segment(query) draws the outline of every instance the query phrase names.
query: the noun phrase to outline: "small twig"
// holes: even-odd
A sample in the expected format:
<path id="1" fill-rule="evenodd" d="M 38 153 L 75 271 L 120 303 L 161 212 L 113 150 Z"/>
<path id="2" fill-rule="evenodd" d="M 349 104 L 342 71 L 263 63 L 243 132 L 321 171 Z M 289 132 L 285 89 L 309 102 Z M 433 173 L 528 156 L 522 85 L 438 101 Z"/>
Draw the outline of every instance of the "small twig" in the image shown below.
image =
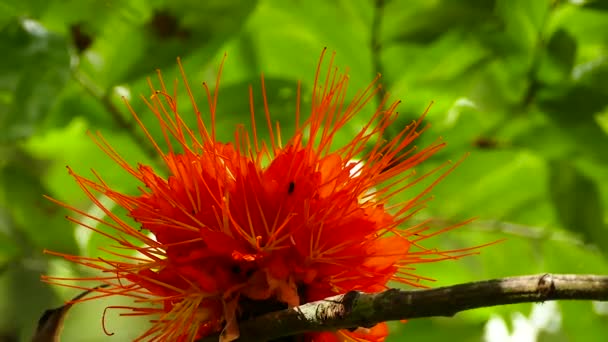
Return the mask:
<path id="1" fill-rule="evenodd" d="M 574 234 L 569 232 L 557 231 L 548 227 L 525 225 L 506 221 L 494 220 L 484 220 L 478 219 L 473 223 L 461 229 L 478 232 L 497 233 L 537 241 L 545 241 L 564 242 L 579 247 L 584 247 L 593 250 L 594 246 L 587 244 Z M 423 221 L 431 226 L 448 226 L 457 223 L 451 220 L 438 217 L 434 217 Z M 424 222 L 422 221 L 413 219 L 412 225 Z"/>
<path id="2" fill-rule="evenodd" d="M 480 220 L 467 229 L 477 231 L 496 232 L 533 240 L 542 241 L 564 242 L 579 247 L 583 247 L 590 248 L 590 246 L 570 232 L 555 231 L 544 227 L 536 226 L 529 226 L 515 223 L 496 220 Z"/>
<path id="3" fill-rule="evenodd" d="M 134 142 L 151 160 L 156 161 L 158 160 L 158 154 L 153 145 L 149 143 L 138 133 L 137 126 L 133 120 L 128 120 L 120 110 L 114 104 L 111 99 L 110 93 L 101 89 L 96 85 L 85 75 L 75 70 L 73 74 L 74 79 L 82 86 L 84 90 L 101 103 L 111 116 L 118 127 L 127 131 Z"/>
<path id="4" fill-rule="evenodd" d="M 378 75 L 383 73 L 381 58 L 381 52 L 382 48 L 380 40 L 381 33 L 382 20 L 384 12 L 385 0 L 374 0 L 374 9 L 372 22 L 371 29 L 371 39 L 370 43 L 371 47 L 372 65 L 373 63 L 374 77 Z M 380 88 L 377 94 L 378 105 L 382 104 L 382 102 L 386 94 L 386 90 L 384 88 Z"/>
<path id="5" fill-rule="evenodd" d="M 543 85 L 537 76 L 537 74 L 540 68 L 547 45 L 546 36 L 548 33 L 549 20 L 551 17 L 551 12 L 555 11 L 558 5 L 558 2 L 554 2 L 550 4 L 549 10 L 543 17 L 536 39 L 536 45 L 533 52 L 532 61 L 527 73 L 527 77 L 530 81 L 521 102 L 521 107 L 525 109 L 529 108 L 536 98 Z"/>
<path id="6" fill-rule="evenodd" d="M 380 322 L 407 319 L 442 316 L 452 316 L 459 312 L 477 308 L 528 302 L 541 302 L 551 300 L 587 300 L 608 301 L 608 276 L 590 275 L 574 275 L 543 274 L 537 275 L 513 277 L 462 284 L 434 289 L 409 291 L 393 289 L 378 293 L 368 294 L 354 291 L 344 294 L 309 303 L 293 308 L 263 315 L 239 324 L 240 336 L 239 341 L 266 341 L 288 336 L 311 332 L 332 331 L 340 329 L 350 329 L 358 327 L 370 327 Z M 218 335 L 203 338 L 198 342 L 217 341 Z"/>

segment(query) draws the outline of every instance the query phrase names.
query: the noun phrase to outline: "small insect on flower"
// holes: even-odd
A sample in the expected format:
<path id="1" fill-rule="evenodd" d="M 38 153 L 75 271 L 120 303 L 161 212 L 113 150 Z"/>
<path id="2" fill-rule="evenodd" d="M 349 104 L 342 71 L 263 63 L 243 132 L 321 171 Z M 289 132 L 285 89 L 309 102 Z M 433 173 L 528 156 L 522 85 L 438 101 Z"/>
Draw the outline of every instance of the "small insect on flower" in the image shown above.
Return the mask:
<path id="1" fill-rule="evenodd" d="M 387 138 L 389 126 L 396 125 L 398 101 L 389 105 L 384 98 L 367 123 L 344 145 L 336 147 L 335 137 L 365 106 L 371 106 L 379 90 L 378 78 L 347 102 L 346 95 L 348 77 L 333 67 L 333 54 L 325 73 L 322 66 L 324 51 L 315 75 L 310 115 L 302 121 L 299 108 L 300 88 L 295 113 L 295 134 L 282 142 L 278 123 L 273 123 L 268 108 L 263 77 L 261 82 L 269 142 L 260 142 L 256 128 L 251 91 L 251 131 L 238 125 L 233 142 L 221 142 L 216 135 L 219 75 L 213 92 L 204 84 L 209 110 L 201 115 L 180 62 L 180 69 L 196 119 L 196 127 L 187 126 L 174 96 L 170 95 L 159 71 L 159 89 L 150 83 L 152 97 L 144 100 L 158 120 L 164 139 L 164 145 L 154 138 L 128 103 L 131 113 L 168 169 L 167 178 L 148 165 L 131 166 L 99 134 L 92 137 L 102 150 L 142 186 L 139 194 L 126 194 L 115 190 L 96 174 L 96 179 L 89 179 L 68 168 L 71 175 L 93 203 L 103 211 L 104 217 L 95 217 L 70 205 L 53 200 L 79 214 L 70 220 L 114 239 L 117 247 L 108 246 L 114 259 L 50 253 L 99 271 L 99 275 L 88 278 L 70 279 L 46 276 L 45 281 L 99 293 L 80 300 L 117 295 L 134 298 L 134 306 L 115 308 L 128 311 L 123 315 L 148 315 L 152 324 L 137 341 L 192 341 L 218 333 L 222 341 L 235 340 L 239 335 L 238 322 L 267 312 L 296 306 L 353 290 L 375 292 L 386 289 L 389 281 L 420 287 L 427 278 L 412 274 L 413 264 L 458 258 L 475 252 L 475 248 L 442 251 L 421 246 L 422 241 L 461 225 L 432 230 L 424 223 L 408 224 L 411 218 L 427 201 L 429 191 L 455 167 L 448 164 L 417 177 L 412 169 L 445 146 L 441 141 L 419 150 L 413 143 L 424 129 L 421 118 L 404 127 L 392 138 Z M 370 329 L 308 334 L 302 338 L 309 341 L 382 341 L 387 334 L 386 325 L 380 324 Z M 411 186 L 433 175 L 437 175 L 421 193 L 409 194 L 409 201 L 394 203 L 395 195 L 409 191 Z M 102 195 L 110 199 L 134 221 L 126 221 L 98 200 Z M 97 229 L 102 224 L 115 232 L 111 234 Z"/>

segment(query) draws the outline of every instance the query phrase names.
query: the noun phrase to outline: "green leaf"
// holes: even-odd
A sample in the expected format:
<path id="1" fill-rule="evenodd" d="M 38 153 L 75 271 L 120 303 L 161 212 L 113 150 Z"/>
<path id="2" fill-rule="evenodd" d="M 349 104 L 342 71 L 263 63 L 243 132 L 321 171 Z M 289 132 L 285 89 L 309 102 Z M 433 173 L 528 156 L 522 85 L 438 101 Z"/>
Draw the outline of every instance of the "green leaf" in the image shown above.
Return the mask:
<path id="1" fill-rule="evenodd" d="M 45 11 L 51 2 L 43 0 L 26 0 L 22 1 L 0 0 L 0 30 L 7 23 L 18 17 L 24 17 L 37 18 Z"/>
<path id="2" fill-rule="evenodd" d="M 20 250 L 17 242 L 12 239 L 6 232 L 9 228 L 9 221 L 8 223 L 9 218 L 1 207 L 0 210 L 0 275 L 3 272 L 6 264 L 14 259 L 19 254 Z"/>
<path id="3" fill-rule="evenodd" d="M 465 219 L 475 216 L 480 216 L 484 219 L 512 220 L 521 207 L 537 210 L 543 204 L 544 188 L 542 184 L 546 177 L 543 160 L 534 154 L 525 151 L 503 150 L 495 151 L 477 151 L 469 156 L 438 186 L 432 192 L 437 198 L 428 205 L 432 216 Z M 532 221 L 525 223 L 534 224 L 546 222 L 547 218 L 539 216 Z M 427 163 L 421 167 L 432 169 L 434 165 Z M 453 156 L 453 158 L 462 158 L 462 154 Z M 416 193 L 421 190 L 413 190 L 409 196 Z M 423 169 L 418 173 L 423 174 Z"/>
<path id="4" fill-rule="evenodd" d="M 563 336 L 566 341 L 592 341 L 597 340 L 599 336 L 608 336 L 608 326 L 606 323 L 607 316 L 597 314 L 593 309 L 593 303 L 584 301 L 563 301 L 559 303 L 562 308 Z"/>
<path id="5" fill-rule="evenodd" d="M 457 2 L 449 0 L 433 1 L 434 2 L 424 1 L 400 0 L 402 1 L 387 1 L 383 20 L 386 36 L 385 40 L 390 43 L 401 42 L 412 42 L 425 44 L 430 43 L 447 33 L 463 29 L 468 32 L 475 31 L 492 23 L 494 7 L 493 1 L 479 0 L 462 0 Z"/>
<path id="6" fill-rule="evenodd" d="M 608 18 L 608 12 L 604 11 L 590 10 L 584 7 L 580 8 L 572 6 L 561 6 L 559 12 L 554 16 L 555 24 L 567 30 L 577 40 L 579 47 L 579 52 L 576 60 L 583 62 L 606 55 L 602 47 L 605 43 L 608 36 L 608 30 L 605 29 L 605 23 Z M 608 2 L 604 0 L 599 0 L 607 4 Z"/>
<path id="7" fill-rule="evenodd" d="M 515 43 L 519 49 L 529 51 L 535 48 L 542 30 L 549 14 L 551 1 L 547 0 L 527 1 L 529 0 L 496 0 L 496 13 L 502 20 L 505 26 L 505 30 L 508 36 Z"/>
<path id="8" fill-rule="evenodd" d="M 177 77 L 180 115 L 191 125 L 194 117 L 174 60 L 180 56 L 206 123 L 210 119 L 201 81 L 213 86 L 222 54 L 227 53 L 218 99 L 217 132 L 220 141 L 232 141 L 237 124 L 249 128 L 249 84 L 253 89 L 259 138 L 268 141 L 259 77 L 264 72 L 272 120 L 280 121 L 284 141 L 292 134 L 294 120 L 296 80 L 302 80 L 301 118 L 310 114 L 310 92 L 320 51 L 327 45 L 326 66 L 332 51 L 336 51 L 334 65 L 350 74 L 349 96 L 366 86 L 379 71 L 383 76 L 381 82 L 392 99 L 402 99 L 401 116 L 383 138 L 389 138 L 436 101 L 425 120 L 432 125 L 414 144 L 421 149 L 441 137 L 449 146 L 416 168 L 419 176 L 449 159 L 456 161 L 470 153 L 461 164 L 434 188 L 432 201 L 403 226 L 414 225 L 427 218 L 431 227 L 440 228 L 477 216 L 479 220 L 422 242 L 430 249 L 459 249 L 507 238 L 504 242 L 481 249 L 480 254 L 455 261 L 418 264 L 415 273 L 438 280 L 425 284 L 433 287 L 496 277 L 545 272 L 574 273 L 606 273 L 608 264 L 599 242 L 606 231 L 580 231 L 579 222 L 565 230 L 556 201 L 576 218 L 595 206 L 595 220 L 608 218 L 608 141 L 607 137 L 608 15 L 604 1 L 508 0 L 414 0 L 292 1 L 100 0 L 88 1 L 0 0 L 0 141 L 0 261 L 5 267 L 0 282 L 0 337 L 27 340 L 44 308 L 60 306 L 59 298 L 37 279 L 40 273 L 79 278 L 85 270 L 66 260 L 52 257 L 54 268 L 48 272 L 39 254 L 42 247 L 94 257 L 116 258 L 98 249 L 116 242 L 64 220 L 66 210 L 40 198 L 47 193 L 84 211 L 101 215 L 66 171 L 66 164 L 82 175 L 94 179 L 93 168 L 113 190 L 135 195 L 140 193 L 132 177 L 95 146 L 84 132 L 99 130 L 128 163 L 154 165 L 154 157 L 142 150 L 128 124 L 121 123 L 107 110 L 111 104 L 128 120 L 132 120 L 119 96 L 125 93 L 153 137 L 164 142 L 157 121 L 137 96 L 150 96 L 145 77 L 161 67 L 170 94 Z M 393 341 L 438 340 L 480 341 L 487 318 L 496 313 L 507 319 L 518 311 L 528 314 L 530 304 L 476 310 L 446 319 L 426 319 L 392 326 L 390 337 Z M 66 317 L 62 340 L 107 341 L 100 324 L 105 306 L 133 306 L 130 298 L 104 298 L 74 306 Z M 563 302 L 563 329 L 544 339 L 554 341 L 592 339 L 606 335 L 606 317 L 593 312 L 585 301 L 577 308 Z M 119 340 L 131 340 L 148 327 L 149 317 L 123 318 L 120 310 L 107 310 L 105 317 L 106 328 Z M 20 58 L 37 48 L 44 51 L 52 40 L 63 56 L 55 70 L 69 70 L 68 56 L 77 76 L 65 82 L 49 82 L 47 75 L 50 58 Z M 358 133 L 379 99 L 373 99 L 367 111 L 357 114 L 335 138 L 338 145 Z M 557 196 L 546 185 L 566 176 L 559 164 L 570 164 L 564 170 L 574 169 L 574 181 Z M 400 193 L 395 200 L 408 201 L 436 178 L 430 177 Z M 76 54 L 77 28 L 93 44 Z M 47 41 L 21 23 L 40 23 L 48 37 Z M 78 291 L 64 287 L 53 289 L 64 299 L 72 298 Z M 113 206 L 113 212 L 128 220 L 126 211 Z M 29 277 L 16 277 L 15 272 L 26 268 Z M 33 120 L 24 114 L 30 109 L 39 116 Z M 85 88 L 80 82 L 80 75 L 90 81 Z M 582 242 L 596 242 L 600 248 Z"/>
<path id="9" fill-rule="evenodd" d="M 6 272 L 4 272 L 0 278 L 0 313 L 1 320 L 0 325 L 3 334 L 14 336 L 16 341 L 31 341 L 36 325 L 38 318 L 46 308 L 59 305 L 60 301 L 52 291 L 49 286 L 40 281 L 40 274 L 46 272 L 46 261 L 38 256 L 36 257 L 20 260 L 10 264 Z"/>
<path id="10" fill-rule="evenodd" d="M 575 84 L 590 88 L 592 88 L 608 97 L 608 87 L 605 87 L 605 83 L 608 76 L 608 58 L 602 57 L 595 60 L 577 66 L 573 72 L 573 76 Z M 608 100 L 601 102 L 596 106 L 600 107 L 604 104 L 608 104 Z"/>
<path id="11" fill-rule="evenodd" d="M 558 29 L 551 37 L 544 53 L 539 69 L 537 77 L 541 82 L 552 84 L 569 80 L 570 78 L 576 55 L 576 41 L 565 29 Z"/>
<path id="12" fill-rule="evenodd" d="M 50 110 L 42 128 L 47 132 L 58 132 L 74 124 L 75 121 L 80 120 L 80 122 L 86 121 L 94 130 L 108 131 L 116 129 L 117 125 L 112 116 L 104 105 L 103 99 L 97 99 L 89 93 L 85 92 L 82 85 L 72 78 L 66 86 L 61 94 L 57 97 L 55 105 Z M 79 127 L 82 129 L 78 132 L 82 137 L 86 127 Z M 125 104 L 120 103 L 117 107 L 122 110 Z M 64 143 L 69 143 L 69 139 L 64 139 Z M 127 118 L 126 112 L 123 116 Z"/>
<path id="13" fill-rule="evenodd" d="M 574 232 L 581 234 L 586 242 L 595 244 L 605 251 L 608 247 L 608 230 L 603 221 L 603 208 L 598 188 L 594 182 L 569 162 L 564 160 L 549 162 L 550 175 L 548 184 L 552 202 L 554 206 L 557 216 L 565 228 Z"/>
<path id="14" fill-rule="evenodd" d="M 587 0 L 583 2 L 583 6 L 589 8 L 599 10 L 608 10 L 608 1 L 604 0 Z"/>
<path id="15" fill-rule="evenodd" d="M 216 111 L 215 126 L 218 140 L 225 142 L 234 141 L 234 133 L 239 125 L 243 125 L 248 130 L 251 126 L 251 117 L 249 99 L 249 89 L 252 89 L 256 128 L 258 129 L 259 139 L 269 142 L 269 138 L 265 114 L 265 109 L 260 78 L 257 74 L 255 77 L 242 79 L 229 83 L 225 82 L 220 85 Z M 295 130 L 296 96 L 299 82 L 286 78 L 269 76 L 265 76 L 266 97 L 272 122 L 280 122 L 281 131 L 284 141 Z M 129 102 L 134 110 L 138 113 L 147 129 L 157 141 L 164 141 L 161 129 L 156 118 L 150 114 L 150 110 L 140 98 L 135 98 Z M 177 95 L 181 115 L 185 123 L 196 128 L 196 116 L 191 106 L 184 86 L 178 82 Z M 211 121 L 207 99 L 200 87 L 200 80 L 189 76 L 189 81 L 202 117 L 206 124 L 210 125 Z M 300 106 L 301 113 L 304 117 L 309 111 L 310 106 L 307 99 L 302 98 Z M 171 72 L 163 73 L 166 84 L 171 84 L 176 76 Z M 302 94 L 306 93 L 308 88 L 302 85 Z M 157 80 L 154 80 L 156 89 L 160 87 Z M 138 134 L 142 130 L 137 128 Z M 169 91 L 173 92 L 172 85 Z M 150 92 L 149 87 L 146 92 Z M 227 68 L 231 67 L 230 63 Z"/>
<path id="16" fill-rule="evenodd" d="M 112 297 L 100 298 L 89 301 L 82 302 L 73 306 L 65 316 L 63 323 L 63 328 L 60 332 L 60 341 L 86 341 L 90 342 L 123 341 L 134 341 L 139 337 L 147 330 L 151 328 L 150 319 L 155 316 L 142 315 L 138 316 L 127 316 L 123 315 L 132 312 L 128 309 L 120 309 L 131 307 L 146 307 L 157 309 L 156 305 L 139 302 L 135 299 L 129 297 L 111 296 Z M 108 333 L 114 334 L 109 337 L 104 330 L 104 327 Z M 87 296 L 92 297 L 97 294 L 93 293 Z M 77 293 L 73 291 L 73 296 Z"/>
<path id="17" fill-rule="evenodd" d="M 175 64 L 176 57 L 180 56 L 184 58 L 201 48 L 207 56 L 213 56 L 226 40 L 240 32 L 242 26 L 255 7 L 257 1 L 243 2 L 234 0 L 228 1 L 188 1 L 170 2 L 150 8 L 134 9 L 127 17 L 109 16 L 100 33 L 82 62 L 82 69 L 99 83 L 103 89 L 119 84 L 133 81 L 157 69 Z"/>
<path id="18" fill-rule="evenodd" d="M 551 120 L 553 124 L 561 130 L 561 135 L 569 139 L 577 153 L 588 156 L 603 163 L 608 163 L 608 156 L 605 152 L 608 148 L 608 137 L 595 117 L 608 107 L 608 91 L 603 85 L 608 74 L 608 64 L 604 61 L 598 61 L 587 65 L 577 67 L 573 73 L 574 77 L 572 81 L 551 87 L 544 87 L 538 92 L 537 101 L 538 108 Z"/>
<path id="19" fill-rule="evenodd" d="M 538 106 L 546 113 L 547 117 L 555 123 L 563 132 L 562 134 L 570 137 L 579 152 L 590 156 L 595 159 L 604 163 L 608 163 L 608 155 L 604 152 L 608 150 L 608 140 L 606 134 L 599 125 L 595 118 L 595 114 L 599 113 L 608 103 L 608 98 L 602 89 L 581 84 L 577 84 L 566 88 L 556 88 L 543 90 L 539 92 Z"/>
<path id="20" fill-rule="evenodd" d="M 0 206 L 8 207 L 8 213 L 14 222 L 14 226 L 26 237 L 30 248 L 41 250 L 46 248 L 65 253 L 75 253 L 77 248 L 73 237 L 65 222 L 63 215 L 64 211 L 58 206 L 41 197 L 48 192 L 41 182 L 41 174 L 44 169 L 44 164 L 19 150 L 15 150 L 10 164 L 0 170 Z"/>
<path id="21" fill-rule="evenodd" d="M 34 133 L 39 123 L 48 112 L 69 76 L 69 58 L 65 39 L 48 31 L 37 22 L 29 19 L 23 19 L 18 21 L 14 21 L 0 32 L 0 51 L 3 51 L 2 62 L 0 66 L 0 94 L 5 93 L 0 102 L 0 108 L 8 114 L 0 117 L 0 126 L 5 127 L 0 143 L 24 138 Z"/>
<path id="22" fill-rule="evenodd" d="M 61 332 L 62 331 L 65 317 L 73 304 L 66 304 L 59 307 L 45 310 L 43 314 L 38 321 L 38 325 L 33 337 L 32 342 L 47 342 L 60 340 Z M 71 299 L 72 302 L 79 300 L 93 292 L 93 290 L 83 292 Z M 96 289 L 108 286 L 107 284 L 99 285 Z"/>
<path id="23" fill-rule="evenodd" d="M 390 342 L 409 341 L 436 341 L 445 340 L 445 331 L 450 331 L 450 337 L 457 341 L 480 341 L 482 337 L 482 330 L 480 325 L 475 323 L 473 324 L 462 319 L 462 314 L 457 317 L 448 319 L 444 318 L 422 319 L 412 320 L 405 323 L 393 322 L 390 323 L 390 329 L 391 333 L 388 337 L 386 341 Z"/>
<path id="24" fill-rule="evenodd" d="M 261 86 L 258 78 L 223 86 L 220 91 L 218 102 L 218 112 L 223 114 L 216 119 L 219 127 L 223 129 L 223 136 L 227 139 L 233 139 L 237 124 L 244 124 L 247 128 L 251 127 L 249 107 L 244 105 L 249 98 L 249 86 L 253 88 L 254 109 L 256 117 L 256 126 L 260 139 L 270 143 L 268 132 Z M 272 122 L 280 122 L 281 132 L 284 140 L 292 135 L 295 130 L 296 97 L 297 87 L 297 81 L 270 77 L 265 77 L 265 87 L 267 100 Z M 309 113 L 305 105 L 301 105 L 301 113 Z"/>

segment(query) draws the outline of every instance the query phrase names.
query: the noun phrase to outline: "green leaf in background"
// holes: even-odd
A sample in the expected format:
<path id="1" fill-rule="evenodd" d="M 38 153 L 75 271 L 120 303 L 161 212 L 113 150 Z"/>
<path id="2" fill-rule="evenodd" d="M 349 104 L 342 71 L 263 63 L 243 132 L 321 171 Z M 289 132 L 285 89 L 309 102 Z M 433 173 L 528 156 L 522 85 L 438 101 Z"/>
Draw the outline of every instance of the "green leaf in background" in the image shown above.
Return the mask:
<path id="1" fill-rule="evenodd" d="M 9 264 L 18 258 L 20 253 L 22 253 L 25 246 L 19 246 L 16 242 L 17 239 L 13 237 L 16 228 L 8 212 L 7 212 L 0 206 L 0 276 L 7 269 Z"/>
<path id="2" fill-rule="evenodd" d="M 254 110 L 257 119 L 255 123 L 260 139 L 269 142 L 270 136 L 269 137 L 265 116 L 265 111 L 260 82 L 259 78 L 257 78 L 233 84 L 224 85 L 220 91 L 218 103 L 218 111 L 223 114 L 216 119 L 220 127 L 225 127 L 225 132 L 217 132 L 222 136 L 232 139 L 238 122 L 244 124 L 247 128 L 251 127 L 250 113 L 249 108 L 243 108 L 242 103 L 243 99 L 249 97 L 249 87 L 253 88 Z M 294 80 L 265 77 L 265 86 L 268 103 L 268 109 L 271 115 L 271 120 L 282 124 L 281 134 L 285 137 L 291 136 L 292 130 L 295 125 L 296 100 L 297 84 Z M 301 106 L 301 112 L 305 113 L 309 112 L 305 106 Z"/>
<path id="3" fill-rule="evenodd" d="M 40 274 L 46 272 L 46 260 L 39 258 L 28 258 L 16 261 L 7 266 L 0 275 L 0 310 L 0 328 L 4 341 L 30 341 L 37 324 L 37 319 L 32 320 L 31 317 L 39 317 L 48 308 L 60 305 L 61 301 L 54 293 L 50 287 L 40 281 Z"/>
<path id="4" fill-rule="evenodd" d="M 458 31 L 464 27 L 465 31 L 470 31 L 493 24 L 494 1 L 480 0 L 468 0 L 456 2 L 448 0 L 444 0 L 431 2 L 423 0 L 402 0 L 398 1 L 387 1 L 385 10 L 386 16 L 384 20 L 385 43 L 408 42 L 423 44 L 430 43 L 448 32 Z"/>
<path id="5" fill-rule="evenodd" d="M 502 20 L 507 34 L 511 41 L 520 49 L 527 51 L 533 50 L 538 42 L 539 36 L 548 17 L 551 5 L 551 0 L 545 0 L 531 1 L 525 0 L 496 0 L 496 13 Z"/>
<path id="6" fill-rule="evenodd" d="M 67 43 L 65 38 L 48 31 L 38 22 L 28 19 L 13 20 L 0 31 L 0 50 L 3 54 L 0 66 L 0 111 L 5 113 L 0 118 L 0 127 L 3 127 L 3 133 L 0 137 L 0 143 L 28 137 L 34 133 L 38 124 L 48 112 L 69 76 L 69 57 L 67 51 Z"/>
<path id="7" fill-rule="evenodd" d="M 0 30 L 8 23 L 15 20 L 15 18 L 20 17 L 24 18 L 31 17 L 37 17 L 44 13 L 51 2 L 52 1 L 38 0 L 26 0 L 22 1 L 0 0 Z"/>
<path id="8" fill-rule="evenodd" d="M 583 2 L 583 6 L 593 9 L 604 10 L 608 10 L 608 2 L 607 2 L 604 0 L 588 0 Z"/>
<path id="9" fill-rule="evenodd" d="M 104 107 L 104 103 L 94 96 L 88 93 L 83 93 L 84 89 L 82 84 L 72 78 L 67 83 L 62 92 L 56 99 L 56 103 L 51 109 L 43 125 L 48 131 L 60 131 L 74 124 L 75 120 L 83 121 L 86 117 L 86 122 L 96 129 L 103 130 L 115 130 L 117 125 L 112 116 L 108 115 L 107 108 Z M 86 125 L 81 125 L 81 129 L 77 133 L 83 137 L 83 128 Z"/>
<path id="10" fill-rule="evenodd" d="M 570 79 L 576 56 L 576 42 L 572 36 L 564 29 L 560 29 L 551 36 L 537 76 L 541 82 L 552 84 L 567 81 Z"/>
<path id="11" fill-rule="evenodd" d="M 608 315 L 604 314 L 605 315 L 589 314 L 594 312 L 593 307 L 593 303 L 583 302 L 570 302 L 566 301 L 559 304 L 563 309 L 563 320 L 562 320 L 564 327 L 563 331 L 567 333 L 562 337 L 568 341 L 602 341 L 602 336 L 606 336 L 607 330 Z M 585 319 L 581 319 L 581 317 L 588 317 Z"/>
<path id="12" fill-rule="evenodd" d="M 549 94 L 549 92 L 544 93 L 540 100 L 540 104 L 541 108 L 550 113 L 555 120 L 566 125 L 589 120 L 595 114 L 602 110 L 608 103 L 608 99 L 605 98 L 605 91 L 581 84 L 564 88 L 560 91 L 559 89 L 552 89 L 556 92 Z"/>
<path id="13" fill-rule="evenodd" d="M 551 161 L 550 166 L 549 189 L 556 213 L 562 224 L 565 228 L 582 235 L 586 242 L 597 245 L 601 250 L 608 250 L 608 230 L 603 220 L 603 207 L 598 189 L 592 180 L 583 174 L 575 167 L 567 161 Z"/>
<path id="14" fill-rule="evenodd" d="M 608 98 L 602 89 L 588 86 L 580 83 L 564 88 L 558 87 L 546 90 L 541 90 L 539 94 L 539 106 L 546 114 L 560 129 L 563 135 L 572 141 L 579 153 L 583 153 L 604 164 L 608 163 L 608 155 L 604 152 L 608 150 L 608 137 L 594 117 L 608 105 Z"/>
<path id="15" fill-rule="evenodd" d="M 388 342 L 395 341 L 401 341 L 406 340 L 402 337 L 407 335 L 407 340 L 424 341 L 437 341 L 445 338 L 445 331 L 449 330 L 451 333 L 450 337 L 457 341 L 467 342 L 480 341 L 482 334 L 482 324 L 471 324 L 458 318 L 452 319 L 438 318 L 432 319 L 423 319 L 413 320 L 403 323 L 399 323 L 395 322 L 390 325 L 391 331 L 395 335 L 389 335 Z"/>
<path id="16" fill-rule="evenodd" d="M 327 46 L 326 65 L 332 51 L 336 51 L 334 65 L 349 72 L 348 99 L 381 72 L 383 88 L 394 100 L 401 99 L 400 117 L 387 132 L 396 132 L 420 115 L 432 100 L 434 104 L 425 119 L 430 128 L 415 142 L 420 149 L 441 138 L 448 146 L 417 169 L 419 175 L 449 160 L 456 161 L 469 156 L 431 192 L 435 198 L 407 226 L 428 218 L 435 229 L 476 217 L 477 221 L 428 241 L 428 248 L 462 248 L 506 238 L 505 242 L 482 249 L 481 254 L 453 262 L 421 264 L 417 273 L 437 279 L 434 286 L 528 273 L 607 273 L 608 209 L 608 6 L 605 0 L 571 1 L 535 0 L 394 0 L 310 1 L 259 0 L 253 1 L 143 0 L 26 1 L 0 0 L 0 272 L 0 340 L 27 341 L 44 308 L 55 307 L 78 293 L 69 289 L 39 284 L 38 274 L 78 277 L 85 271 L 57 258 L 41 255 L 42 248 L 93 256 L 109 256 L 98 250 L 113 241 L 64 220 L 66 210 L 41 198 L 46 193 L 87 212 L 95 209 L 65 169 L 66 164 L 84 176 L 93 177 L 92 168 L 117 191 L 138 195 L 137 182 L 102 153 L 85 133 L 99 131 L 131 165 L 156 165 L 157 158 L 125 107 L 120 96 L 126 96 L 155 140 L 164 141 L 155 118 L 138 96 L 151 96 L 146 77 L 159 87 L 154 70 L 161 68 L 170 93 L 177 78 L 180 113 L 189 124 L 195 120 L 175 62 L 179 55 L 204 118 L 210 119 L 202 82 L 213 88 L 221 59 L 227 53 L 219 93 L 216 127 L 220 141 L 233 141 L 236 126 L 250 127 L 249 85 L 253 90 L 259 137 L 268 143 L 259 76 L 264 73 L 272 121 L 279 121 L 284 140 L 294 131 L 297 83 L 301 81 L 301 117 L 310 113 L 310 94 L 320 51 Z M 432 319 L 392 325 L 391 341 L 432 340 L 480 341 L 490 318 L 497 316 L 512 325 L 512 315 L 529 315 L 531 304 L 474 310 L 449 319 Z M 559 303 L 563 321 L 557 331 L 539 336 L 536 341 L 591 341 L 608 333 L 607 317 L 587 303 Z M 129 300 L 117 299 L 75 306 L 67 316 L 63 340 L 108 341 L 100 325 L 106 305 L 127 305 Z M 110 311 L 107 323 L 121 341 L 136 337 L 146 322 L 126 319 Z M 360 113 L 336 136 L 336 147 L 357 133 L 380 99 L 375 97 L 367 110 Z M 413 186 L 399 195 L 401 200 L 410 200 L 422 187 Z"/>
<path id="17" fill-rule="evenodd" d="M 40 251 L 45 248 L 52 249 L 66 253 L 71 253 L 79 251 L 72 236 L 65 234 L 66 230 L 63 210 L 41 196 L 49 192 L 41 182 L 41 174 L 44 169 L 44 163 L 35 160 L 21 150 L 14 150 L 12 157 L 12 163 L 8 166 L 0 169 L 0 207 L 8 208 L 8 213 L 14 221 L 14 225 L 23 233 L 26 239 L 24 247 L 36 249 Z"/>
<path id="18" fill-rule="evenodd" d="M 107 17 L 93 43 L 82 59 L 82 69 L 105 89 L 121 83 L 130 82 L 150 73 L 156 69 L 174 65 L 177 56 L 186 57 L 198 49 L 203 49 L 208 56 L 214 55 L 224 42 L 239 33 L 247 18 L 256 6 L 256 1 L 167 1 L 157 2 L 151 6 L 142 1 L 133 0 L 129 2 L 130 6 L 114 3 L 108 5 L 122 15 Z"/>

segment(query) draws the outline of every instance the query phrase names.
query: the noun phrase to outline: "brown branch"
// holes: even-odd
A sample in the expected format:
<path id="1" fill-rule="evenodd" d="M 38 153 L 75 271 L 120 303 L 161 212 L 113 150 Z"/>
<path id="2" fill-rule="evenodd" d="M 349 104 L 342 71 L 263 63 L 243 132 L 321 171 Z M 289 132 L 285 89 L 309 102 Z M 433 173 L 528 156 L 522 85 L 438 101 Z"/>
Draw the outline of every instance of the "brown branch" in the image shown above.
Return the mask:
<path id="1" fill-rule="evenodd" d="M 537 275 L 513 277 L 462 284 L 434 289 L 409 291 L 393 289 L 378 293 L 368 294 L 354 291 L 344 294 L 309 303 L 293 308 L 263 315 L 240 323 L 240 337 L 237 341 L 266 341 L 282 337 L 310 332 L 330 331 L 360 327 L 370 327 L 380 322 L 407 319 L 442 316 L 452 316 L 459 312 L 471 309 L 527 302 L 541 302 L 551 300 L 587 300 L 608 301 L 608 276 L 590 275 L 574 275 L 543 274 Z M 199 342 L 218 341 L 218 335 L 202 338 Z"/>

